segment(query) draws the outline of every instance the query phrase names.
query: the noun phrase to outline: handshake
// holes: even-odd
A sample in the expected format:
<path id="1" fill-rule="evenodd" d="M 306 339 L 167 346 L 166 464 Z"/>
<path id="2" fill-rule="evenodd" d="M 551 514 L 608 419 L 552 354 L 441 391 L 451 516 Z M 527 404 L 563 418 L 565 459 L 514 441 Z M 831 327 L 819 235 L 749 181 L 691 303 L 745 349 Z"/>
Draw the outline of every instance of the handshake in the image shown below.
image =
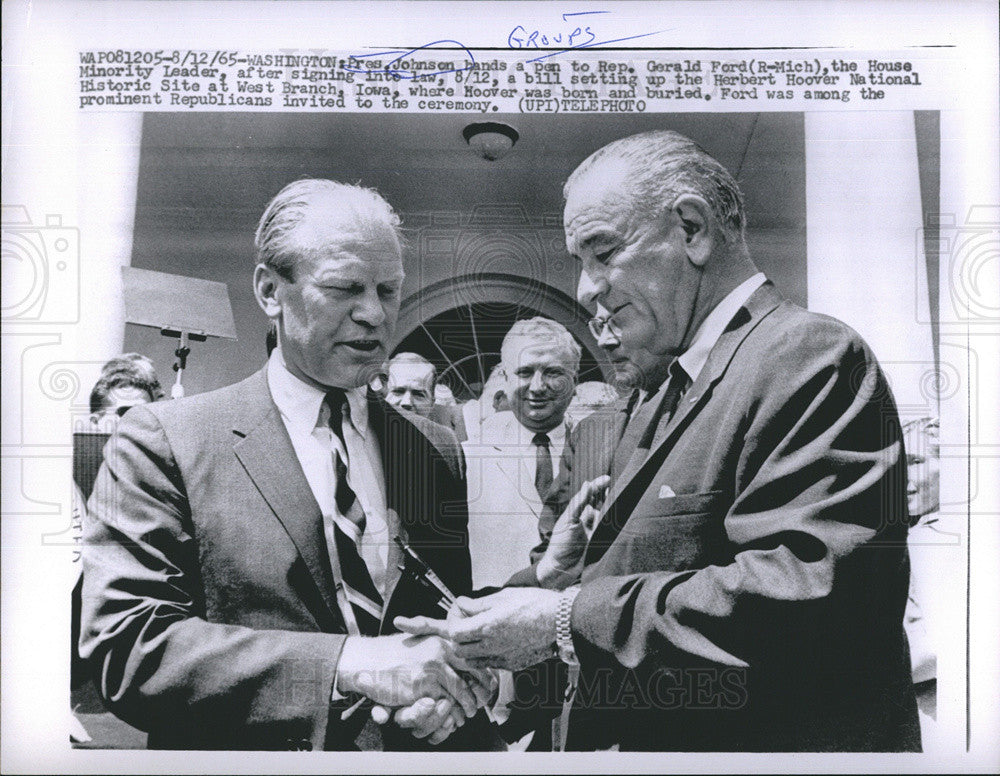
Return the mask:
<path id="1" fill-rule="evenodd" d="M 392 720 L 401 728 L 408 729 L 416 738 L 425 738 L 436 746 L 492 701 L 497 689 L 497 680 L 489 669 L 474 668 L 457 656 L 449 641 L 436 636 L 415 636 L 405 633 L 375 637 L 351 636 L 345 641 L 338 665 L 337 690 L 343 694 L 355 693 L 365 696 L 377 705 L 372 709 L 372 718 L 381 725 Z"/>
<path id="2" fill-rule="evenodd" d="M 394 623 L 400 634 L 370 638 L 351 636 L 345 642 L 338 666 L 337 690 L 342 693 L 360 693 L 376 703 L 372 718 L 384 723 L 391 717 L 397 725 L 438 745 L 480 709 L 492 703 L 497 690 L 497 679 L 492 669 L 520 670 L 555 655 L 557 613 L 562 589 L 578 579 L 588 535 L 610 478 L 603 476 L 585 484 L 557 521 L 547 550 L 536 569 L 540 587 L 506 588 L 483 598 L 459 597 L 451 606 L 446 620 L 426 617 L 396 617 Z"/>

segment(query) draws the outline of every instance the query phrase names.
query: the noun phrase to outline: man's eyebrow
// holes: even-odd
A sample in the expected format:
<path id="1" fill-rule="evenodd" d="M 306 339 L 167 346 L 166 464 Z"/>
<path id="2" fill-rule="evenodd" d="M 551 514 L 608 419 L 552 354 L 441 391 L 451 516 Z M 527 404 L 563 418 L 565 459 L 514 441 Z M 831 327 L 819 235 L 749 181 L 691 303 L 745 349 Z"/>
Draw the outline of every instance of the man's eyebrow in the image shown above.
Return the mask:
<path id="1" fill-rule="evenodd" d="M 598 242 L 612 242 L 620 239 L 618 232 L 610 227 L 598 226 L 583 237 L 576 240 L 576 244 L 578 248 L 589 247 Z"/>

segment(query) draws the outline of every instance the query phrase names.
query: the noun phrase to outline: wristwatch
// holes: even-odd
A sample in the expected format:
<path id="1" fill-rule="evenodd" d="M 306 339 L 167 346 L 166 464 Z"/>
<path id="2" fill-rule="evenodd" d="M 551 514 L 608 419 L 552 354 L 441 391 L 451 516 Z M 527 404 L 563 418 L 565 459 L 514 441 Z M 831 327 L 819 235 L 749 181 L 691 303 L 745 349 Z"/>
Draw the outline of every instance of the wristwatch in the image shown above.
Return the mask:
<path id="1" fill-rule="evenodd" d="M 556 618 L 556 645 L 558 657 L 565 663 L 571 666 L 579 665 L 573 642 L 571 628 L 571 615 L 573 603 L 580 590 L 580 585 L 574 585 L 563 591 L 559 599 Z"/>

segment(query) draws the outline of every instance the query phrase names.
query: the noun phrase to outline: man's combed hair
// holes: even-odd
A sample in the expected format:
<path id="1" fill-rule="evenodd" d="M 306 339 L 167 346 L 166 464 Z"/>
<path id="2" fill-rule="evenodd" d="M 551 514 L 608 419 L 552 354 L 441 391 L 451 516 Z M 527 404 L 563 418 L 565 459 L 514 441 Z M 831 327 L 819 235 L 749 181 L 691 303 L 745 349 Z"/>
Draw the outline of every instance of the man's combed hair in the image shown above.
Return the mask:
<path id="1" fill-rule="evenodd" d="M 571 365 L 574 372 L 578 372 L 582 351 L 581 346 L 565 327 L 556 321 L 542 316 L 535 317 L 516 321 L 506 335 L 501 347 L 502 360 L 504 360 L 504 352 L 508 347 L 508 343 L 516 337 L 524 337 L 537 340 L 541 343 L 554 343 L 560 345 L 571 357 Z"/>
<path id="2" fill-rule="evenodd" d="M 269 267 L 287 280 L 292 280 L 294 266 L 307 246 L 295 243 L 295 228 L 318 202 L 331 203 L 344 215 L 343 223 L 353 223 L 351 234 L 362 232 L 367 225 L 384 224 L 393 229 L 398 243 L 402 248 L 403 242 L 400 218 L 385 199 L 374 189 L 322 179 L 301 179 L 288 184 L 270 201 L 261 218 L 255 234 L 256 261 Z"/>
<path id="3" fill-rule="evenodd" d="M 731 174 L 715 159 L 689 138 L 669 130 L 653 130 L 624 138 L 602 147 L 585 160 L 570 176 L 564 187 L 564 198 L 579 179 L 598 162 L 605 159 L 621 159 L 631 166 L 640 206 L 652 214 L 658 213 L 682 194 L 694 194 L 706 200 L 729 238 L 741 242 L 745 236 L 746 220 L 742 193 Z"/>
<path id="4" fill-rule="evenodd" d="M 437 375 L 437 367 L 430 361 L 422 355 L 412 352 L 399 352 L 389 360 L 389 367 L 398 364 L 409 364 L 420 365 L 430 367 L 432 378 L 431 384 L 435 386 Z"/>
<path id="5" fill-rule="evenodd" d="M 108 396 L 113 389 L 122 388 L 136 388 L 145 392 L 151 402 L 158 400 L 157 391 L 160 387 L 158 382 L 154 384 L 149 381 L 140 373 L 133 369 L 126 367 L 103 372 L 101 376 L 92 389 L 89 399 L 90 413 L 95 414 L 101 412 L 107 405 Z"/>
<path id="6" fill-rule="evenodd" d="M 151 393 L 155 402 L 165 397 L 165 392 L 160 383 L 152 361 L 148 356 L 134 352 L 128 352 L 112 358 L 103 365 L 101 371 L 102 376 L 118 373 L 123 373 L 135 376 L 133 385 Z"/>

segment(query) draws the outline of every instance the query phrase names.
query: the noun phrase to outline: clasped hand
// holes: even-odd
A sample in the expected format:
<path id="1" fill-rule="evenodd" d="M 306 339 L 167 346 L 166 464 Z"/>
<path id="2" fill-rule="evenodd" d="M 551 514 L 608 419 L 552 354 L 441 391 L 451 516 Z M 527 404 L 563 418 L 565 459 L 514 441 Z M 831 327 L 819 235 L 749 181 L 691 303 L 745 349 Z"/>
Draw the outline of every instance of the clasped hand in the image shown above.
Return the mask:
<path id="1" fill-rule="evenodd" d="M 449 642 L 434 636 L 400 634 L 370 638 L 350 636 L 345 642 L 338 666 L 337 689 L 343 693 L 354 692 L 366 696 L 377 704 L 371 715 L 377 722 L 384 723 L 391 717 L 402 728 L 409 729 L 416 738 L 427 738 L 433 744 L 440 743 L 490 701 L 496 690 L 496 681 L 491 672 L 469 665 L 457 655 Z"/>
<path id="2" fill-rule="evenodd" d="M 509 588 L 479 599 L 460 597 L 444 621 L 425 617 L 397 617 L 393 623 L 403 634 L 367 639 L 348 638 L 339 665 L 340 684 L 380 704 L 372 712 L 377 721 L 387 722 L 391 713 L 384 707 L 396 707 L 392 717 L 398 725 L 437 745 L 493 698 L 497 681 L 489 669 L 520 670 L 554 655 L 558 590 L 578 580 L 587 542 L 610 478 L 604 475 L 584 484 L 556 523 L 546 552 L 536 569 L 542 588 Z"/>

